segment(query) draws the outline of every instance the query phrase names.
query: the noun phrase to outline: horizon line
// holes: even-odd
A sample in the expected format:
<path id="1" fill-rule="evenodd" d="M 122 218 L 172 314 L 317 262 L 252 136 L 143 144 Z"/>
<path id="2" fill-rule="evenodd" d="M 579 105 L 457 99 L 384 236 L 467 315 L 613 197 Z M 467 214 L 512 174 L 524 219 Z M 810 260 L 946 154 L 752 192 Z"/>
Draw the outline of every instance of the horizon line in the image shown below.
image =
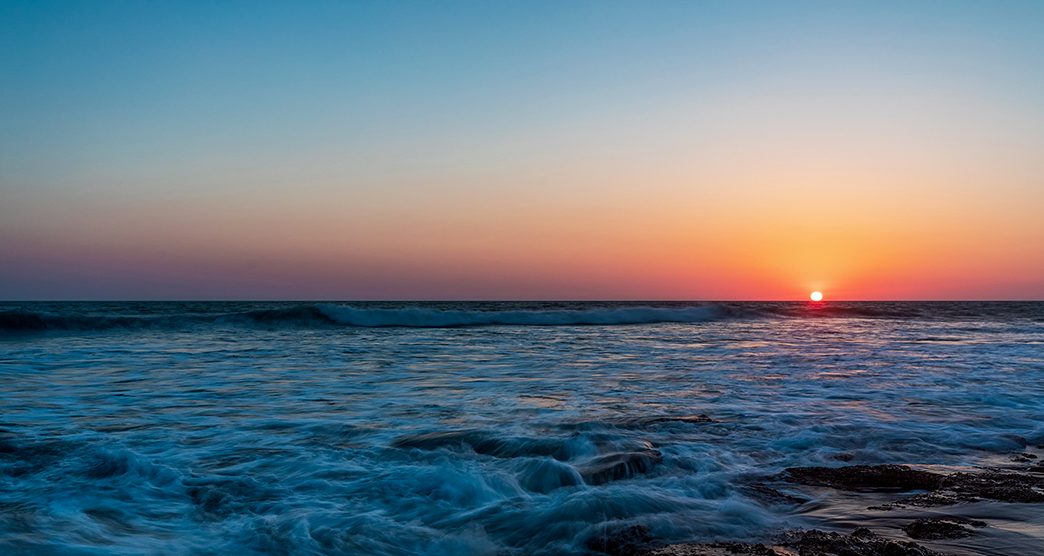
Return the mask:
<path id="1" fill-rule="evenodd" d="M 968 302 L 991 303 L 1027 303 L 1044 302 L 1044 298 L 1027 299 L 1007 298 L 961 299 L 827 299 L 817 302 L 806 299 L 612 299 L 541 299 L 529 298 L 473 299 L 451 298 L 416 299 L 401 298 L 395 299 L 346 299 L 266 298 L 241 299 L 229 298 L 174 298 L 128 299 L 113 298 L 63 299 L 0 299 L 0 303 L 186 303 L 379 303 L 815 303 L 819 304 L 838 303 L 951 303 Z"/>

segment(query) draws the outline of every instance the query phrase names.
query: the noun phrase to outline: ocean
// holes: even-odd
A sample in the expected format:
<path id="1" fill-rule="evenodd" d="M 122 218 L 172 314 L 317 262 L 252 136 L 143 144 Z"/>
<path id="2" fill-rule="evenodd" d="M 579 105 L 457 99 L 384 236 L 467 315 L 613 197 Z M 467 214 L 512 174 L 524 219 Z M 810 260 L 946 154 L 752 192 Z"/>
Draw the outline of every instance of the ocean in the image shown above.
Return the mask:
<path id="1" fill-rule="evenodd" d="M 829 489 L 789 489 L 786 496 L 768 499 L 757 485 L 791 467 L 898 463 L 948 470 L 1002 465 L 1018 453 L 1032 458 L 1044 442 L 1044 302 L 621 303 L 37 302 L 0 305 L 0 554 L 588 554 L 593 539 L 638 524 L 658 541 L 764 540 L 780 530 L 866 523 L 888 532 L 898 516 L 841 500 Z M 982 506 L 979 515 L 993 520 L 986 535 L 952 543 L 950 549 L 978 554 L 1032 553 L 1044 545 L 1044 505 Z"/>

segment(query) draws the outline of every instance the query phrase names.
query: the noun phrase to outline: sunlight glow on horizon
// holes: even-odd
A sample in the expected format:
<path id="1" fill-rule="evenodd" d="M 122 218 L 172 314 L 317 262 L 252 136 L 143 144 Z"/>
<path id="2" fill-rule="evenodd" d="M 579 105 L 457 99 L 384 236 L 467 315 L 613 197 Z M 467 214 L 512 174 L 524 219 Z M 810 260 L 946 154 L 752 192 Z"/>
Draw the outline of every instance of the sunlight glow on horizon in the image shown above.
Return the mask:
<path id="1" fill-rule="evenodd" d="M 456 4 L 320 3 L 305 11 L 281 3 L 91 4 L 41 2 L 0 6 L 0 200 L 0 299 L 100 298 L 485 299 L 617 299 L 806 300 L 810 291 L 828 291 L 831 299 L 1044 299 L 1044 181 L 1044 4 L 1025 2 L 843 5 L 831 3 L 671 4 L 648 10 L 639 4 L 593 3 Z"/>

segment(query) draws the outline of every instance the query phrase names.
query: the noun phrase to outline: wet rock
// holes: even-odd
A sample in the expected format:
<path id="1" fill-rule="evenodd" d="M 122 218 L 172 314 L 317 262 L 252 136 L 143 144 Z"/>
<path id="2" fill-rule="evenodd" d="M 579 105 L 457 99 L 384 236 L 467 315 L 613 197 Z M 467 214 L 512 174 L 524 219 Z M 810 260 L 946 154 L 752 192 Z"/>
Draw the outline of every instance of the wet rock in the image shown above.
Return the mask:
<path id="1" fill-rule="evenodd" d="M 1039 458 L 1036 455 L 1031 453 L 1022 453 L 1011 456 L 1011 461 L 1019 463 L 1027 463 Z"/>
<path id="2" fill-rule="evenodd" d="M 658 450 L 649 449 L 640 451 L 612 453 L 597 457 L 580 466 L 578 471 L 588 485 L 600 485 L 608 482 L 630 478 L 650 471 L 654 466 L 662 461 L 662 455 Z"/>
<path id="3" fill-rule="evenodd" d="M 956 516 L 948 517 L 939 518 L 922 518 L 913 521 L 903 527 L 904 532 L 913 539 L 931 540 L 963 538 L 973 535 L 974 531 L 967 526 L 980 527 L 988 526 L 985 522 Z"/>
<path id="4" fill-rule="evenodd" d="M 640 556 L 649 554 L 655 545 L 647 527 L 640 525 L 635 525 L 615 531 L 604 531 L 588 539 L 585 544 L 588 549 L 595 552 L 612 556 Z"/>
<path id="5" fill-rule="evenodd" d="M 1022 503 L 1044 503 L 1044 477 L 1034 474 L 1015 471 L 989 470 L 976 473 L 963 472 L 944 474 L 916 470 L 904 465 L 878 465 L 874 466 L 822 467 L 800 467 L 787 469 L 781 477 L 785 480 L 799 484 L 830 487 L 842 490 L 889 490 L 900 491 L 923 490 L 928 492 L 885 505 L 872 507 L 872 509 L 889 509 L 906 505 L 925 506 L 935 506 L 982 500 Z"/>
<path id="6" fill-rule="evenodd" d="M 769 547 L 762 544 L 739 543 L 733 542 L 724 542 L 720 543 L 700 544 L 679 544 L 666 546 L 648 553 L 655 556 L 730 556 L 734 555 L 761 556 L 793 556 L 794 553 L 779 547 Z"/>
<path id="7" fill-rule="evenodd" d="M 938 553 L 913 542 L 895 540 L 882 537 L 865 528 L 859 528 L 849 535 L 815 530 L 808 531 L 790 532 L 780 541 L 783 546 L 795 549 L 800 556 L 825 556 L 829 555 L 848 556 L 937 556 Z"/>
<path id="8" fill-rule="evenodd" d="M 878 535 L 862 527 L 849 535 L 815 530 L 786 532 L 779 540 L 778 545 L 768 546 L 762 544 L 738 543 L 680 544 L 666 546 L 649 552 L 650 556 L 715 556 L 738 555 L 765 556 L 940 556 L 935 552 L 914 542 L 889 539 Z"/>
<path id="9" fill-rule="evenodd" d="M 1044 502 L 1044 478 L 1019 472 L 997 471 L 992 470 L 979 473 L 956 473 L 947 475 L 942 485 L 943 492 L 951 492 L 957 495 L 961 500 L 971 500 L 984 499 L 1006 502 L 1027 503 L 1039 503 Z"/>
<path id="10" fill-rule="evenodd" d="M 845 490 L 892 490 L 899 491 L 922 490 L 934 490 L 940 487 L 945 477 L 944 475 L 915 469 L 904 465 L 858 465 L 841 467 L 796 467 L 786 469 L 782 476 L 785 480 L 800 484 L 815 486 L 825 486 Z"/>
<path id="11" fill-rule="evenodd" d="M 878 507 L 872 509 L 890 509 L 898 507 L 913 506 L 929 507 L 987 500 L 1015 503 L 1044 503 L 1044 477 L 1026 473 L 991 470 L 979 473 L 955 473 L 947 476 L 939 489 Z"/>

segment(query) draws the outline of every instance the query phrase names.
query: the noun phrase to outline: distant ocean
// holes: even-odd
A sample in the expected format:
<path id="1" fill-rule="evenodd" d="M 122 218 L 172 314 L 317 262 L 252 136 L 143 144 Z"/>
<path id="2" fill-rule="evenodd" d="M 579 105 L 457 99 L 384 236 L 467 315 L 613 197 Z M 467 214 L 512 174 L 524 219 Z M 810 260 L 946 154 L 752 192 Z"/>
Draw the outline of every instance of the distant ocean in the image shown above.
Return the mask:
<path id="1" fill-rule="evenodd" d="M 761 540 L 784 528 L 833 528 L 864 519 L 886 528 L 889 520 L 860 507 L 833 504 L 830 490 L 801 492 L 805 499 L 765 498 L 756 484 L 788 467 L 900 463 L 947 470 L 999 464 L 1044 444 L 1044 303 L 970 302 L 924 303 L 243 303 L 239 302 L 0 303 L 0 554 L 208 553 L 481 554 L 586 554 L 592 539 L 637 524 L 661 541 Z M 968 553 L 1029 554 L 1044 546 L 1042 505 L 1028 506 L 991 522 L 991 538 L 964 541 Z"/>

